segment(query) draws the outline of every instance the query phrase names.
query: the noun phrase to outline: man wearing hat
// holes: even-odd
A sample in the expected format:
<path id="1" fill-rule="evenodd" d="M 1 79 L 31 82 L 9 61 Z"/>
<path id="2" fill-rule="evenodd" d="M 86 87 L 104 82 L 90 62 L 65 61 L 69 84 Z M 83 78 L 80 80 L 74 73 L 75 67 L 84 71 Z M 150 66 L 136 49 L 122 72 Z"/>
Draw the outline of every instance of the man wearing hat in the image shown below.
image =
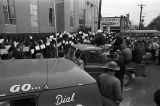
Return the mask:
<path id="1" fill-rule="evenodd" d="M 101 74 L 97 79 L 97 83 L 101 94 L 102 100 L 102 106 L 118 106 L 122 100 L 123 98 L 122 99 L 121 84 L 119 79 L 118 79 L 114 76 L 115 72 L 120 70 L 120 69 L 116 62 L 115 61 L 111 61 L 109 62 L 104 66 L 106 67 L 102 67 L 105 69 L 106 73 Z"/>

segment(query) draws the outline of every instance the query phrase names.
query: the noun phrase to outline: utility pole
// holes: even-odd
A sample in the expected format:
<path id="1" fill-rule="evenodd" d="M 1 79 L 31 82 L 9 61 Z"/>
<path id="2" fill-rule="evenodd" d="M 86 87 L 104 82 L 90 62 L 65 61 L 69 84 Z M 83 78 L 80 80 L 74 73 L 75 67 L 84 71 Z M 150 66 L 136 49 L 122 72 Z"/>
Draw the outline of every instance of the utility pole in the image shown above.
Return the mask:
<path id="1" fill-rule="evenodd" d="M 144 17 L 146 16 L 142 16 L 141 23 L 141 29 L 143 25 L 143 29 L 144 27 Z"/>
<path id="2" fill-rule="evenodd" d="M 142 12 L 143 6 L 146 6 L 142 4 L 137 6 L 140 6 L 140 17 L 139 26 L 139 30 L 141 30 L 142 18 Z"/>
<path id="3" fill-rule="evenodd" d="M 98 21 L 98 29 L 100 29 L 101 16 L 101 8 L 102 0 L 100 0 L 99 3 L 99 8 Z"/>

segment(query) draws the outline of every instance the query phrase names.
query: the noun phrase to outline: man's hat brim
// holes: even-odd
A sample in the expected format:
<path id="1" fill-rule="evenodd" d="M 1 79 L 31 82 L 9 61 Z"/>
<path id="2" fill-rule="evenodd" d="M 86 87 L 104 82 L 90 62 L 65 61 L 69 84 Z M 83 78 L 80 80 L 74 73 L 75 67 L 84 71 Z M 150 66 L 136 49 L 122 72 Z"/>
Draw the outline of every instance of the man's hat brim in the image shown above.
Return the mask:
<path id="1" fill-rule="evenodd" d="M 114 71 L 119 71 L 120 69 L 120 67 L 118 66 L 115 68 L 111 68 L 107 66 L 105 66 L 101 68 L 108 69 Z"/>

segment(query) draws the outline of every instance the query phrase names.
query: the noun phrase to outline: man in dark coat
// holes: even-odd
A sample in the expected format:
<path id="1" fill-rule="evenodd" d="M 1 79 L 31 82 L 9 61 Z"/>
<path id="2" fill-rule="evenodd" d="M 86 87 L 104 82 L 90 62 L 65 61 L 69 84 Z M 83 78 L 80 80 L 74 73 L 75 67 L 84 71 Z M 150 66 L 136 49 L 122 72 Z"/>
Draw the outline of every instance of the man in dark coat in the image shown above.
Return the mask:
<path id="1" fill-rule="evenodd" d="M 143 44 L 144 43 L 137 43 L 136 42 L 135 47 L 132 54 L 133 54 L 132 58 L 133 57 L 132 59 L 134 62 L 141 63 L 143 59 L 143 57 L 145 54 L 145 48 Z"/>
<path id="2" fill-rule="evenodd" d="M 12 57 L 16 59 L 24 59 L 24 55 L 22 51 L 22 45 L 21 44 L 17 44 L 16 49 L 13 50 Z"/>
<path id="3" fill-rule="evenodd" d="M 97 83 L 102 97 L 102 106 L 118 106 L 122 100 L 123 99 L 122 96 L 121 87 L 120 80 L 115 77 L 114 75 L 116 71 L 120 70 L 120 69 L 116 62 L 115 61 L 111 61 L 107 63 L 104 68 L 105 68 L 105 69 L 107 73 L 104 73 L 100 75 L 97 79 Z"/>
<path id="4" fill-rule="evenodd" d="M 123 43 L 124 42 L 122 37 L 117 36 L 116 40 L 114 44 L 113 50 L 111 54 L 114 54 L 115 53 L 119 55 L 118 57 L 120 58 L 113 59 L 117 62 L 117 63 L 120 68 L 120 70 L 115 73 L 115 76 L 119 79 L 121 83 L 121 88 L 123 92 L 123 88 L 124 82 L 123 84 L 124 80 L 125 70 L 125 66 L 124 57 L 121 51 L 121 46 Z"/>
<path id="5" fill-rule="evenodd" d="M 91 44 L 95 44 L 97 46 L 105 45 L 106 39 L 105 41 L 105 36 L 103 35 L 101 30 L 98 30 L 96 36 L 95 34 L 95 39 L 91 41 Z"/>

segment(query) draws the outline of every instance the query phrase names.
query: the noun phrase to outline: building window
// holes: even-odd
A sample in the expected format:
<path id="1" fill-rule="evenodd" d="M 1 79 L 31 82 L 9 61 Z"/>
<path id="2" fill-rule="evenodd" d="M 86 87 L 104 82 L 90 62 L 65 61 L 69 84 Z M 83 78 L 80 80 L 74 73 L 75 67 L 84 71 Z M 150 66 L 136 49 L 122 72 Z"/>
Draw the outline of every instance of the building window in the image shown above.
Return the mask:
<path id="1" fill-rule="evenodd" d="M 84 26 L 85 26 L 85 9 L 81 9 L 81 11 L 79 17 L 79 25 Z"/>
<path id="2" fill-rule="evenodd" d="M 38 11 L 37 0 L 30 0 L 30 5 L 31 19 L 31 26 L 36 27 L 38 26 Z"/>
<path id="3" fill-rule="evenodd" d="M 4 16 L 5 24 L 11 24 L 15 25 L 16 23 L 16 19 L 15 8 L 15 4 L 14 0 L 5 0 L 3 7 Z"/>
<path id="4" fill-rule="evenodd" d="M 74 5 L 75 1 L 74 0 L 70 0 L 70 26 L 73 27 L 74 27 Z"/>
<path id="5" fill-rule="evenodd" d="M 74 13 L 75 12 L 71 11 L 70 22 L 70 26 L 73 27 L 74 25 Z"/>
<path id="6" fill-rule="evenodd" d="M 49 9 L 49 22 L 50 26 L 53 26 L 55 23 L 54 13 L 54 9 L 55 8 L 51 7 Z"/>

